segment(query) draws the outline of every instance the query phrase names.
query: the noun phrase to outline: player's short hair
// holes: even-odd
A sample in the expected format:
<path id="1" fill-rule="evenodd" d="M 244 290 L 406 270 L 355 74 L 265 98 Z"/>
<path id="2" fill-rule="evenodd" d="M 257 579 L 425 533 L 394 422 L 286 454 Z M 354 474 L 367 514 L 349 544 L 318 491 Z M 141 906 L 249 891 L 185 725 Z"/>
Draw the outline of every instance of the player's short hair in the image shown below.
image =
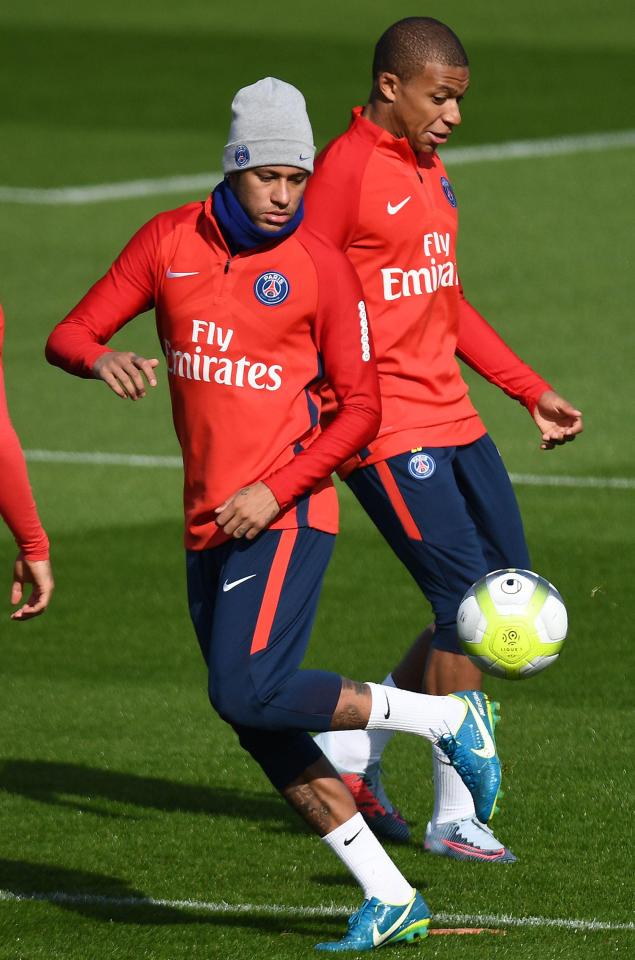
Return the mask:
<path id="1" fill-rule="evenodd" d="M 381 72 L 395 73 L 402 81 L 407 81 L 423 70 L 428 62 L 435 62 L 450 66 L 468 66 L 468 58 L 465 50 L 456 34 L 446 25 L 436 19 L 428 17 L 409 17 L 392 24 L 380 37 L 375 48 L 372 69 L 374 83 Z"/>

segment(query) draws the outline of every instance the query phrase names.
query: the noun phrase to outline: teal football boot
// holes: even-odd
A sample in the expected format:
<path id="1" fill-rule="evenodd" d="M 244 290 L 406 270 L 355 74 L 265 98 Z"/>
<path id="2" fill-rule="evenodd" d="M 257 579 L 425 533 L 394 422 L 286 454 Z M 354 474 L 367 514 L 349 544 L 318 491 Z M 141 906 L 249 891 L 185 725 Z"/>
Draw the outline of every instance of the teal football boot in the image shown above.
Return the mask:
<path id="1" fill-rule="evenodd" d="M 349 918 L 347 934 L 341 940 L 316 944 L 316 950 L 338 952 L 349 951 L 362 952 L 401 942 L 410 942 L 427 936 L 431 916 L 429 908 L 419 893 L 413 889 L 413 896 L 407 904 L 397 905 L 385 903 L 375 898 L 365 900 L 360 909 Z"/>
<path id="2" fill-rule="evenodd" d="M 465 717 L 455 733 L 442 735 L 437 742 L 438 747 L 445 753 L 452 765 L 457 771 L 470 792 L 474 801 L 476 816 L 481 823 L 486 824 L 497 811 L 496 801 L 500 791 L 501 774 L 500 763 L 496 749 L 494 730 L 499 718 L 496 712 L 499 705 L 491 703 L 487 695 L 479 691 L 462 691 L 449 695 L 465 703 Z"/>

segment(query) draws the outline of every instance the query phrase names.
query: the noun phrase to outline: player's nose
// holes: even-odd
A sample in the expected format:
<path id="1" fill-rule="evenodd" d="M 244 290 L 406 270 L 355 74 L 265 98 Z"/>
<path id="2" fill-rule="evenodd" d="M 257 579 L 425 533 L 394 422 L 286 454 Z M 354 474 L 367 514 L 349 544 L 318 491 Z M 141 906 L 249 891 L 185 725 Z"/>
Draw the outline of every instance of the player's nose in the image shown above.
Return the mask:
<path id="1" fill-rule="evenodd" d="M 271 195 L 272 202 L 273 202 L 277 205 L 284 207 L 288 206 L 290 199 L 290 194 L 288 185 L 283 179 L 275 182 Z"/>
<path id="2" fill-rule="evenodd" d="M 455 100 L 447 100 L 445 106 L 443 117 L 444 121 L 453 127 L 459 125 L 462 120 L 459 103 Z"/>

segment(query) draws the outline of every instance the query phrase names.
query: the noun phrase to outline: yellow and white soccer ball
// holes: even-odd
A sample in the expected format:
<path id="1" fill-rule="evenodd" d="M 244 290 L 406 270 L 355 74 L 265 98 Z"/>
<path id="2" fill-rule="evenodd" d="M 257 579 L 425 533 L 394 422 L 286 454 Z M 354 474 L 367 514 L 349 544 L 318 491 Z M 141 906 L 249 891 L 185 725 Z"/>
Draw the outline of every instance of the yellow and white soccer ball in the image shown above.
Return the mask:
<path id="1" fill-rule="evenodd" d="M 557 660 L 567 634 L 567 612 L 562 598 L 557 590 L 550 582 L 531 571 L 511 568 L 489 573 L 474 584 L 466 593 L 459 607 L 457 618 L 458 633 L 462 648 L 469 658 L 483 671 L 494 676 L 515 680 L 527 678 L 543 670 Z"/>

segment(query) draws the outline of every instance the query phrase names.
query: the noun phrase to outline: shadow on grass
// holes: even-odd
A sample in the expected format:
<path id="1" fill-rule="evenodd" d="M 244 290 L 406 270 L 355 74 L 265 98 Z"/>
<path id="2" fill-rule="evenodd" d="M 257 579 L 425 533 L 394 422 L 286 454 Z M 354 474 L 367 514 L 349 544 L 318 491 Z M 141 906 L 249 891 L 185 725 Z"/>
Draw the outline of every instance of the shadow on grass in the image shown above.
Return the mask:
<path id="1" fill-rule="evenodd" d="M 9 793 L 52 805 L 78 810 L 101 817 L 130 818 L 136 815 L 114 808 L 109 804 L 121 804 L 143 809 L 248 819 L 259 822 L 266 829 L 296 833 L 306 831 L 304 825 L 275 793 L 241 790 L 219 786 L 202 786 L 90 767 L 81 764 L 17 759 L 9 759 L 0 764 L 0 789 Z"/>
<path id="2" fill-rule="evenodd" d="M 231 905 L 216 905 L 217 912 L 201 909 L 194 900 L 186 909 L 167 901 L 154 901 L 122 879 L 116 877 L 54 865 L 16 860 L 0 859 L 0 891 L 4 900 L 11 902 L 12 896 L 24 903 L 48 903 L 98 922 L 141 925 L 199 924 L 252 929 L 273 934 L 279 934 L 288 931 L 296 935 L 306 934 L 317 938 L 339 922 L 330 918 L 310 918 L 279 915 L 275 916 L 258 915 L 257 907 L 232 913 Z"/>

